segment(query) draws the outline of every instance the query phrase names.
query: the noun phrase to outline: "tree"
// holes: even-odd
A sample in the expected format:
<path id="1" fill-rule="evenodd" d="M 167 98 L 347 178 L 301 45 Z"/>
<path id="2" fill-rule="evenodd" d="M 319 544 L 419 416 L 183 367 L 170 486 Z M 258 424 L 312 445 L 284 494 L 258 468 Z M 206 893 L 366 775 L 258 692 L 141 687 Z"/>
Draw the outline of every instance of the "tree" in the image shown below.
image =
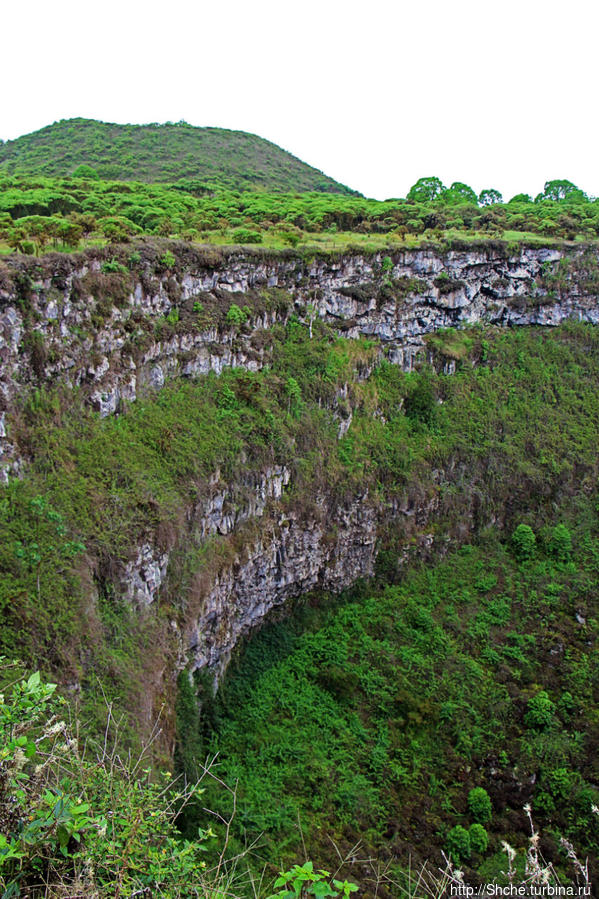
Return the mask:
<path id="1" fill-rule="evenodd" d="M 10 214 L 4 212 L 0 212 L 0 237 L 4 237 L 12 230 L 13 226 L 13 220 Z"/>
<path id="2" fill-rule="evenodd" d="M 478 200 L 478 205 L 482 207 L 492 205 L 503 202 L 503 198 L 501 193 L 494 189 L 483 189 L 479 195 Z"/>
<path id="3" fill-rule="evenodd" d="M 443 192 L 440 198 L 443 203 L 452 204 L 450 205 L 466 203 L 477 205 L 478 201 L 477 196 L 472 188 L 463 182 L 453 182 L 450 187 Z"/>
<path id="4" fill-rule="evenodd" d="M 24 228 L 27 234 L 42 251 L 52 237 L 52 222 L 55 220 L 51 217 L 36 215 L 20 218 L 19 225 Z"/>
<path id="5" fill-rule="evenodd" d="M 27 239 L 27 235 L 24 229 L 20 227 L 16 227 L 11 229 L 7 229 L 5 239 L 9 247 L 19 252 L 24 252 L 23 248 L 23 244 Z"/>
<path id="6" fill-rule="evenodd" d="M 440 179 L 436 177 L 426 177 L 418 180 L 412 187 L 408 193 L 407 198 L 416 202 L 425 203 L 433 201 L 439 198 L 446 189 Z"/>
<path id="7" fill-rule="evenodd" d="M 103 234 L 112 242 L 127 242 L 134 233 L 141 233 L 142 229 L 136 226 L 125 218 L 116 216 L 112 217 L 108 217 L 100 221 L 99 225 Z"/>
<path id="8" fill-rule="evenodd" d="M 97 171 L 92 167 L 86 164 L 82 164 L 77 167 L 73 173 L 72 177 L 85 179 L 92 180 L 99 180 L 99 175 Z"/>
<path id="9" fill-rule="evenodd" d="M 59 241 L 68 246 L 76 247 L 81 239 L 83 231 L 82 227 L 65 219 L 55 218 L 53 221 L 52 234 L 56 241 Z"/>
<path id="10" fill-rule="evenodd" d="M 523 193 L 519 193 L 511 198 L 509 201 L 510 204 L 517 204 L 524 203 L 529 204 L 533 202 L 532 198 L 529 194 Z"/>
<path id="11" fill-rule="evenodd" d="M 566 180 L 553 180 L 545 183 L 543 193 L 539 195 L 539 199 L 555 201 L 561 201 L 567 198 L 572 200 L 575 196 L 578 198 L 584 198 L 583 192 L 570 181 Z"/>
<path id="12" fill-rule="evenodd" d="M 72 213 L 68 216 L 68 220 L 79 226 L 81 228 L 83 237 L 87 238 L 97 227 L 97 222 L 95 216 L 89 213 Z"/>

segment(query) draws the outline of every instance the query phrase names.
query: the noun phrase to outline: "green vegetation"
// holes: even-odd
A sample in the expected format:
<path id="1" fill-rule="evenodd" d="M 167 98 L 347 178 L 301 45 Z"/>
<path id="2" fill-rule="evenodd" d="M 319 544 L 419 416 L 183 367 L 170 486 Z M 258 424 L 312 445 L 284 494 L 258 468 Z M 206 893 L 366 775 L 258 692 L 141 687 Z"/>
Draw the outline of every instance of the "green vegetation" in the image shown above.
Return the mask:
<path id="1" fill-rule="evenodd" d="M 175 824 L 180 809 L 202 791 L 199 784 L 185 785 L 174 783 L 168 770 L 153 778 L 143 754 L 136 761 L 123 762 L 114 741 L 114 724 L 109 715 L 103 743 L 80 745 L 68 718 L 72 710 L 54 693 L 56 685 L 42 683 L 39 671 L 25 678 L 18 665 L 0 661 L 0 683 L 3 689 L 0 710 L 0 820 L 0 889 L 3 897 L 38 897 L 51 895 L 104 896 L 134 896 L 157 890 L 168 898 L 218 896 L 219 878 L 214 871 L 206 871 L 205 850 L 212 832 L 200 832 L 194 841 L 182 840 Z"/>
<path id="2" fill-rule="evenodd" d="M 478 823 L 484 824 L 490 821 L 492 816 L 492 807 L 490 798 L 486 790 L 481 787 L 476 787 L 470 790 L 468 797 L 468 805 L 471 813 Z"/>
<path id="3" fill-rule="evenodd" d="M 536 543 L 536 538 L 531 526 L 524 524 L 519 524 L 513 533 L 511 538 L 514 555 L 521 561 L 529 559 L 533 556 Z"/>
<path id="4" fill-rule="evenodd" d="M 2 156 L 11 158 L 11 141 L 0 148 L 0 250 L 39 254 L 54 249 L 122 242 L 144 235 L 175 237 L 197 243 L 330 250 L 353 248 L 389 251 L 429 244 L 447 249 L 499 241 L 506 251 L 523 244 L 549 245 L 567 241 L 597 242 L 599 234 L 599 203 L 574 186 L 566 191 L 562 182 L 547 182 L 544 192 L 534 199 L 522 194 L 505 203 L 496 197 L 490 204 L 487 190 L 477 198 L 467 186 L 445 188 L 439 181 L 439 191 L 410 190 L 406 199 L 373 200 L 314 181 L 282 177 L 275 185 L 264 176 L 264 183 L 224 178 L 202 181 L 200 177 L 184 178 L 177 164 L 168 178 L 162 171 L 147 175 L 144 158 L 157 159 L 153 151 L 143 152 L 135 143 L 144 133 L 164 142 L 164 153 L 173 152 L 170 141 L 203 131 L 186 125 L 150 126 L 113 126 L 132 130 L 128 138 L 135 146 L 118 158 L 129 159 L 130 173 L 125 175 L 115 166 L 107 165 L 100 178 L 92 176 L 85 164 L 76 166 L 74 150 L 69 154 L 74 163 L 65 169 L 55 162 L 40 132 L 19 141 L 32 141 L 48 163 L 38 164 L 34 153 L 30 164 L 2 163 Z M 99 123 L 59 124 L 50 128 L 69 132 L 66 148 L 78 133 L 83 143 Z M 597 293 L 597 266 L 575 273 L 585 292 Z M 572 273 L 559 269 L 547 275 L 547 291 L 559 292 Z M 443 272 L 435 284 L 443 294 L 459 287 Z M 272 161 L 264 161 L 265 171 L 280 171 Z M 24 159 L 29 159 L 24 146 L 19 144 Z"/>
<path id="5" fill-rule="evenodd" d="M 435 846 L 445 847 L 460 865 L 472 865 L 482 878 L 498 875 L 502 867 L 495 857 L 503 839 L 522 847 L 528 826 L 521 807 L 529 800 L 543 824 L 545 850 L 559 870 L 565 861 L 558 839 L 564 834 L 595 860 L 599 849 L 599 826 L 591 806 L 598 803 L 596 748 L 599 730 L 596 712 L 599 683 L 596 575 L 599 556 L 595 495 L 588 505 L 577 503 L 573 516 L 585 516 L 577 529 L 581 547 L 569 564 L 558 563 L 541 551 L 534 563 L 515 561 L 494 530 L 484 531 L 478 544 L 466 545 L 433 567 L 412 568 L 400 585 L 356 591 L 342 603 L 302 605 L 293 620 L 270 625 L 251 641 L 207 713 L 206 748 L 219 754 L 221 776 L 238 785 L 236 835 L 241 845 L 263 833 L 266 857 L 294 858 L 300 850 L 299 819 L 308 854 L 333 863 L 332 839 L 343 857 L 360 840 L 362 855 L 395 859 L 393 875 L 399 881 L 408 856 L 431 856 Z M 582 627 L 574 615 L 582 608 L 589 617 Z"/>
<path id="6" fill-rule="evenodd" d="M 489 841 L 488 834 L 484 827 L 480 824 L 475 822 L 470 827 L 468 832 L 469 836 L 471 851 L 479 855 L 484 855 L 488 849 Z"/>
<path id="7" fill-rule="evenodd" d="M 471 853 L 471 843 L 469 831 L 465 829 L 462 825 L 457 825 L 451 829 L 447 835 L 446 843 L 449 856 L 459 865 L 470 859 Z"/>
<path id="8" fill-rule="evenodd" d="M 22 392 L 7 416 L 9 435 L 24 460 L 23 475 L 0 487 L 0 655 L 28 662 L 0 663 L 0 891 L 5 899 L 48 896 L 123 897 L 346 897 L 390 898 L 408 886 L 407 863 L 448 853 L 474 884 L 503 877 L 502 840 L 523 848 L 532 826 L 530 802 L 543 835 L 543 852 L 567 878 L 562 834 L 589 856 L 592 877 L 599 875 L 599 713 L 599 459 L 599 333 L 581 323 L 550 329 L 448 328 L 426 337 L 428 363 L 407 374 L 386 361 L 373 341 L 339 339 L 308 303 L 301 321 L 284 290 L 255 288 L 246 294 L 200 293 L 182 301 L 177 278 L 185 264 L 209 267 L 228 255 L 224 245 L 247 245 L 257 259 L 275 249 L 285 258 L 308 261 L 353 247 L 380 253 L 376 280 L 343 289 L 349 298 L 400 303 L 424 287 L 416 277 L 393 278 L 394 262 L 403 248 L 430 247 L 446 252 L 483 245 L 507 256 L 521 245 L 589 244 L 585 251 L 545 265 L 537 283 L 550 298 L 568 295 L 574 280 L 583 297 L 599 295 L 599 203 L 567 180 L 547 182 L 540 196 L 504 199 L 491 187 L 477 195 L 466 183 L 422 177 L 403 199 L 367 200 L 255 135 L 176 124 L 120 127 L 77 118 L 0 145 L 0 252 L 37 255 L 87 246 L 97 264 L 71 288 L 96 300 L 85 339 L 124 305 L 134 279 L 164 278 L 173 306 L 161 319 L 127 318 L 121 359 L 140 358 L 150 342 L 226 329 L 233 350 L 245 339 L 265 362 L 260 371 L 230 370 L 195 379 L 170 381 L 103 420 L 84 403 L 84 391 L 59 385 Z M 359 497 L 378 514 L 376 576 L 339 596 L 301 596 L 238 649 L 215 694 L 211 671 L 179 670 L 183 651 L 202 613 L 206 586 L 242 558 L 261 531 L 291 520 L 317 522 L 329 546 L 340 539 L 333 510 L 346 508 Z M 292 477 L 279 502 L 226 534 L 203 536 L 192 522 L 220 478 L 236 515 L 245 505 L 244 480 L 274 465 L 289 468 Z M 1 288 L 14 295 L 24 323 L 20 349 L 40 380 L 55 351 L 30 301 L 35 285 L 54 265 L 52 256 L 1 267 Z M 147 543 L 169 558 L 168 576 L 149 608 L 122 596 L 122 570 Z M 273 311 L 291 313 L 286 325 L 250 334 L 250 325 Z M 464 284 L 443 270 L 433 282 L 441 296 L 461 289 Z M 47 676 L 72 696 L 68 706 Z M 58 267 L 50 290 L 61 289 Z"/>
<path id="9" fill-rule="evenodd" d="M 598 340 L 592 327 L 579 325 L 551 331 L 470 330 L 471 354 L 450 377 L 429 368 L 406 376 L 396 367 L 383 362 L 365 382 L 352 379 L 356 367 L 373 359 L 377 348 L 367 342 L 337 339 L 315 321 L 311 340 L 308 327 L 292 319 L 286 329 L 273 329 L 269 369 L 256 373 L 228 369 L 222 376 L 167 384 L 156 397 L 139 400 L 121 416 L 102 420 L 68 392 L 37 390 L 24 400 L 11 434 L 30 461 L 26 478 L 2 487 L 0 507 L 0 595 L 5 625 L 0 636 L 3 653 L 46 658 L 53 670 L 92 680 L 97 654 L 111 670 L 113 682 L 134 684 L 145 641 L 153 644 L 158 668 L 165 641 L 151 631 L 163 628 L 161 613 L 140 625 L 134 637 L 130 611 L 116 600 L 110 559 L 124 559 L 150 526 L 176 538 L 180 511 L 205 490 L 205 481 L 218 467 L 227 480 L 245 468 L 285 463 L 293 469 L 289 502 L 305 503 L 321 486 L 342 498 L 369 485 L 373 497 L 430 496 L 430 468 L 452 472 L 436 489 L 440 502 L 435 531 L 452 530 L 470 504 L 473 490 L 478 494 L 477 528 L 509 500 L 508 533 L 530 520 L 553 564 L 565 564 L 564 553 L 578 551 L 579 538 L 571 522 L 561 516 L 546 535 L 544 517 L 552 490 L 578 490 L 578 483 L 591 481 L 596 468 L 596 422 L 599 418 L 596 384 L 599 375 Z M 353 409 L 352 426 L 340 441 L 333 412 L 336 392 L 349 383 L 348 401 Z M 199 546 L 188 548 L 187 566 L 208 565 L 206 554 L 219 549 Z M 96 606 L 87 603 L 90 565 L 100 600 Z M 400 543 L 406 537 L 399 522 L 386 539 Z M 190 312 L 192 323 L 207 310 Z M 482 343 L 486 345 L 486 362 L 480 363 Z M 104 655 L 113 640 L 120 649 Z M 564 541 L 564 528 L 570 532 L 569 551 Z M 180 328 L 180 321 L 162 327 Z"/>
<path id="10" fill-rule="evenodd" d="M 213 127 L 198 128 L 184 122 L 141 125 L 120 125 L 79 118 L 57 122 L 30 134 L 0 144 L 0 172 L 11 174 L 110 180 L 153 182 L 189 181 L 192 189 L 202 192 L 216 188 L 312 191 L 351 193 L 347 188 L 273 144 L 255 135 Z"/>
<path id="11" fill-rule="evenodd" d="M 0 650 L 7 656 L 39 660 L 46 673 L 81 687 L 80 714 L 86 734 L 102 734 L 108 701 L 129 712 L 119 731 L 119 745 L 135 752 L 152 731 L 162 701 L 178 713 L 150 754 L 158 767 L 174 742 L 177 771 L 193 782 L 207 755 L 218 753 L 218 776 L 237 796 L 212 781 L 198 802 L 192 796 L 176 822 L 190 844 L 213 824 L 217 848 L 207 843 L 207 863 L 216 865 L 234 803 L 229 850 L 234 855 L 259 838 L 271 883 L 280 864 L 286 873 L 278 888 L 294 890 L 302 828 L 308 856 L 336 871 L 335 841 L 344 857 L 360 839 L 364 853 L 389 860 L 397 880 L 407 860 L 448 848 L 483 878 L 497 875 L 500 836 L 522 844 L 527 826 L 518 809 L 530 798 L 557 864 L 561 865 L 556 833 L 560 830 L 591 854 L 597 852 L 597 716 L 597 452 L 599 337 L 592 326 L 577 324 L 550 330 L 469 329 L 460 336 L 455 375 L 443 375 L 446 348 L 459 339 L 449 332 L 430 345 L 436 364 L 408 374 L 383 361 L 359 381 L 355 370 L 373 367 L 379 350 L 372 342 L 340 340 L 317 319 L 305 324 L 294 318 L 268 332 L 268 365 L 258 373 L 235 370 L 187 381 L 173 381 L 110 419 L 101 419 L 68 390 L 38 390 L 24 397 L 11 422 L 11 435 L 28 461 L 26 476 L 0 489 Z M 209 679 L 180 674 L 177 697 L 155 686 L 180 652 L 179 636 L 197 618 L 201 596 L 195 585 L 241 553 L 256 524 L 251 522 L 228 537 L 204 539 L 190 531 L 185 511 L 201 502 L 216 469 L 226 482 L 271 464 L 286 464 L 293 473 L 282 508 L 306 518 L 316 514 L 319 492 L 340 504 L 368 492 L 369 501 L 408 510 L 380 528 L 377 580 L 342 597 L 303 597 L 288 620 L 270 623 L 237 657 L 216 698 L 211 696 Z M 132 608 L 119 594 L 115 562 L 125 562 L 150 533 L 172 554 L 167 588 L 147 614 Z M 290 302 L 277 291 L 212 308 L 204 295 L 156 326 L 176 332 L 210 316 L 214 324 L 244 328 L 257 303 Z M 75 831 L 70 798 L 90 801 L 72 781 L 60 811 L 70 840 L 62 845 L 42 801 L 41 854 L 73 859 L 75 832 L 99 853 L 94 829 Z M 356 878 L 350 864 L 337 878 L 312 867 L 313 895 L 340 892 Z M 100 279 L 123 279 L 126 256 L 109 254 Z M 353 418 L 347 433 L 338 440 L 338 403 L 342 388 Z M 96 822 L 104 801 L 96 798 L 84 814 Z M 164 271 L 174 264 L 161 248 L 155 258 Z M 453 550 L 435 564 L 427 553 L 444 553 L 453 537 Z M 46 348 L 35 343 L 26 349 L 41 360 Z M 222 819 L 207 816 L 203 808 L 217 809 Z"/>
<path id="12" fill-rule="evenodd" d="M 348 897 L 358 889 L 357 885 L 348 882 L 335 879 L 330 882 L 331 873 L 323 869 L 315 870 L 312 862 L 307 862 L 303 865 L 295 865 L 287 872 L 283 872 L 275 882 L 276 892 L 268 899 L 299 899 L 310 896 L 318 897 L 322 899 Z"/>

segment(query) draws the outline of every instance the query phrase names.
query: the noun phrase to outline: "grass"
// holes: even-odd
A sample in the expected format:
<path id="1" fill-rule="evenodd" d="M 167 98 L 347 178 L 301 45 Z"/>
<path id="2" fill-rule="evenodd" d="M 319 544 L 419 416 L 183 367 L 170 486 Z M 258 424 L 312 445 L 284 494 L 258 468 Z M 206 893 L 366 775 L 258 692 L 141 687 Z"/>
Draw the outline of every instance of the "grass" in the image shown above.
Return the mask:
<path id="1" fill-rule="evenodd" d="M 515 251 L 521 246 L 564 247 L 564 241 L 560 239 L 547 239 L 530 232 L 506 231 L 499 237 L 491 237 L 483 233 L 467 233 L 445 232 L 432 238 L 427 235 L 408 235 L 401 237 L 391 234 L 363 234 L 352 231 L 331 233 L 305 232 L 293 249 L 309 254 L 312 250 L 320 253 L 359 252 L 396 252 L 400 250 L 415 250 L 425 247 L 437 246 L 443 252 L 452 240 L 479 245 L 487 243 L 491 246 L 499 239 L 511 245 Z M 212 246 L 227 247 L 240 246 L 233 240 L 231 232 L 208 231 L 202 238 L 188 241 L 191 246 L 208 248 Z M 91 239 L 82 239 L 77 248 L 59 242 L 51 251 L 65 253 L 110 245 L 110 239 L 96 236 Z M 290 248 L 288 241 L 275 231 L 267 231 L 262 233 L 262 240 L 258 246 L 274 250 L 286 250 Z M 0 239 L 0 255 L 15 253 L 13 249 Z M 599 239 L 594 241 L 584 241 L 586 246 L 599 246 Z M 247 248 L 254 249 L 257 244 L 247 244 Z"/>

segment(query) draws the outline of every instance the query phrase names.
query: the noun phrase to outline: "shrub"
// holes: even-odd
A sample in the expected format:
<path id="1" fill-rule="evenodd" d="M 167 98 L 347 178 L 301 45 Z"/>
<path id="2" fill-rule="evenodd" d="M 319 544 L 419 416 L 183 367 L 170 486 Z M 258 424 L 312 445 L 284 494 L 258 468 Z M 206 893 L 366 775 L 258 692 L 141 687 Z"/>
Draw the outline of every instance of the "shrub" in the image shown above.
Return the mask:
<path id="1" fill-rule="evenodd" d="M 558 704 L 558 713 L 567 720 L 572 715 L 576 708 L 576 702 L 570 691 L 564 691 L 561 695 Z"/>
<path id="2" fill-rule="evenodd" d="M 130 240 L 132 235 L 142 233 L 143 230 L 127 219 L 117 216 L 102 218 L 99 223 L 100 228 L 105 237 L 111 242 L 120 242 L 124 243 Z"/>
<path id="3" fill-rule="evenodd" d="M 81 896 L 144 895 L 153 890 L 171 897 L 207 895 L 200 852 L 211 833 L 201 831 L 195 841 L 181 840 L 175 825 L 177 813 L 199 790 L 196 783 L 192 788 L 175 786 L 166 772 L 155 782 L 139 762 L 126 763 L 105 742 L 88 760 L 67 723 L 70 714 L 66 702 L 55 695 L 55 684 L 43 684 L 38 671 L 26 679 L 20 674 L 18 664 L 0 660 L 0 679 L 6 684 L 0 705 L 0 816 L 3 825 L 0 837 L 0 889 L 5 897 L 37 895 L 42 870 L 47 895 Z M 180 884 L 195 884 L 190 891 L 181 892 Z"/>
<path id="4" fill-rule="evenodd" d="M 488 847 L 488 834 L 485 828 L 479 823 L 473 823 L 469 829 L 470 846 L 472 851 L 481 855 L 485 853 Z"/>
<path id="5" fill-rule="evenodd" d="M 526 714 L 524 719 L 527 726 L 540 730 L 544 730 L 548 728 L 554 720 L 555 706 L 545 690 L 541 690 L 528 701 Z"/>
<path id="6" fill-rule="evenodd" d="M 548 549 L 550 554 L 556 559 L 561 562 L 567 562 L 570 556 L 572 548 L 572 538 L 569 529 L 563 524 L 558 524 L 553 528 L 549 542 Z"/>
<path id="7" fill-rule="evenodd" d="M 36 246 L 34 241 L 30 240 L 23 240 L 20 245 L 22 253 L 26 255 L 35 255 Z"/>
<path id="8" fill-rule="evenodd" d="M 421 372 L 410 377 L 410 389 L 405 399 L 404 408 L 407 416 L 411 419 L 430 426 L 434 422 L 436 411 L 436 400 L 431 369 L 426 369 Z"/>
<path id="9" fill-rule="evenodd" d="M 48 349 L 43 334 L 39 331 L 34 330 L 27 332 L 23 340 L 23 347 L 30 351 L 31 361 L 31 365 L 38 378 L 43 378 L 45 373 L 45 367 L 48 360 Z"/>
<path id="10" fill-rule="evenodd" d="M 457 825 L 451 829 L 447 835 L 446 843 L 447 851 L 454 861 L 460 862 L 465 861 L 471 856 L 471 846 L 469 833 L 462 825 Z"/>
<path id="11" fill-rule="evenodd" d="M 160 257 L 159 262 L 161 268 L 169 270 L 174 268 L 176 263 L 176 259 L 172 252 L 167 251 Z"/>
<path id="12" fill-rule="evenodd" d="M 288 377 L 285 387 L 289 400 L 289 412 L 297 418 L 301 412 L 303 405 L 301 389 L 296 379 L 292 377 Z"/>
<path id="13" fill-rule="evenodd" d="M 356 884 L 335 879 L 331 883 L 328 878 L 332 877 L 329 872 L 321 869 L 315 870 L 312 862 L 308 861 L 301 865 L 294 865 L 288 872 L 282 872 L 274 885 L 277 892 L 272 894 L 268 899 L 298 899 L 310 896 L 335 899 L 335 897 L 348 897 L 352 892 L 357 892 L 358 888 Z"/>
<path id="14" fill-rule="evenodd" d="M 244 228 L 237 228 L 232 233 L 232 237 L 235 243 L 244 244 L 258 244 L 262 242 L 262 236 L 259 232 Z"/>
<path id="15" fill-rule="evenodd" d="M 91 180 L 99 180 L 99 175 L 97 171 L 92 167 L 85 164 L 81 164 L 74 170 L 73 175 L 74 178 L 79 178 Z"/>
<path id="16" fill-rule="evenodd" d="M 101 266 L 101 272 L 105 274 L 110 273 L 128 273 L 127 268 L 119 262 L 113 258 L 113 259 L 104 262 Z"/>
<path id="17" fill-rule="evenodd" d="M 518 561 L 525 561 L 531 558 L 534 552 L 536 541 L 536 537 L 531 527 L 525 524 L 519 524 L 514 531 L 511 538 L 512 551 Z"/>
<path id="18" fill-rule="evenodd" d="M 292 233 L 286 232 L 281 233 L 281 240 L 288 245 L 294 248 L 299 244 L 302 238 L 301 234 Z"/>
<path id="19" fill-rule="evenodd" d="M 234 391 L 225 383 L 221 388 L 217 400 L 217 404 L 220 410 L 221 409 L 230 411 L 238 408 L 239 405 L 237 397 Z"/>
<path id="20" fill-rule="evenodd" d="M 545 772 L 542 778 L 542 785 L 552 798 L 563 807 L 569 799 L 571 794 L 580 781 L 580 774 L 565 767 L 558 767 Z"/>
<path id="21" fill-rule="evenodd" d="M 465 282 L 461 280 L 452 278 L 447 272 L 443 271 L 433 280 L 434 286 L 438 289 L 441 295 L 445 295 L 464 287 Z"/>
<path id="22" fill-rule="evenodd" d="M 482 823 L 486 823 L 490 821 L 492 816 L 492 805 L 489 795 L 485 789 L 481 787 L 476 787 L 470 790 L 468 797 L 468 805 L 471 813 L 477 822 Z"/>
<path id="23" fill-rule="evenodd" d="M 229 324 L 241 326 L 248 320 L 248 312 L 245 307 L 243 309 L 234 303 L 229 309 L 226 316 L 226 322 Z"/>

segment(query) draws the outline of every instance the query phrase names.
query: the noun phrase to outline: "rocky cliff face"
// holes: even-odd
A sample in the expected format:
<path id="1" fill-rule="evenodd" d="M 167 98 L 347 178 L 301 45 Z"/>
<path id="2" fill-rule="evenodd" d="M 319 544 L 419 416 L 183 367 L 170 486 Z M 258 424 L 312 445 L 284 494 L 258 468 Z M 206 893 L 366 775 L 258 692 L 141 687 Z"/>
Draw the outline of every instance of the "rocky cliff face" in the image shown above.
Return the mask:
<path id="1" fill-rule="evenodd" d="M 167 378 L 219 372 L 227 365 L 257 370 L 270 360 L 269 330 L 295 314 L 307 322 L 317 316 L 345 336 L 374 338 L 391 361 L 410 369 L 423 347 L 425 336 L 435 330 L 482 322 L 510 325 L 555 325 L 571 317 L 599 323 L 599 305 L 588 269 L 598 265 L 596 256 L 584 250 L 523 249 L 512 255 L 498 249 L 441 252 L 425 249 L 367 256 L 354 254 L 309 260 L 292 254 L 269 257 L 232 252 L 210 261 L 200 257 L 167 271 L 145 259 L 130 273 L 90 257 L 21 263 L 0 273 L 0 462 L 5 480 L 23 465 L 9 432 L 12 409 L 29 389 L 61 382 L 75 389 L 104 416 L 117 412 L 144 392 L 161 388 Z M 215 471 L 207 496 L 195 508 L 186 510 L 189 533 L 196 544 L 237 534 L 244 537 L 217 568 L 197 576 L 191 592 L 198 598 L 184 631 L 178 634 L 180 663 L 221 672 L 238 640 L 274 607 L 310 589 L 339 590 L 372 573 L 381 522 L 399 521 L 413 536 L 416 550 L 426 550 L 431 540 L 425 526 L 435 506 L 431 497 L 384 509 L 365 494 L 332 508 L 326 495 L 315 497 L 310 518 L 293 513 L 283 502 L 290 475 L 288 466 L 248 473 L 236 484 L 223 483 Z M 141 609 L 151 608 L 169 577 L 170 551 L 148 539 L 134 548 L 121 574 L 122 594 Z M 347 415 L 340 422 L 340 435 L 350 424 Z"/>
<path id="2" fill-rule="evenodd" d="M 346 507 L 328 508 L 326 497 L 318 497 L 319 508 L 315 517 L 305 520 L 276 508 L 263 529 L 249 541 L 237 558 L 220 572 L 205 592 L 199 616 L 187 635 L 184 654 L 194 668 L 208 667 L 217 674 L 226 666 L 231 652 L 241 636 L 261 621 L 271 609 L 291 598 L 316 589 L 338 591 L 373 572 L 377 531 L 377 511 L 366 497 L 359 497 Z M 328 518 L 326 511 L 334 517 Z"/>
<path id="3" fill-rule="evenodd" d="M 411 538 L 410 547 L 405 549 L 403 561 L 416 557 L 427 557 L 435 539 L 426 528 L 437 506 L 437 497 L 421 498 L 417 506 L 406 498 L 403 503 L 392 503 L 385 506 L 365 494 L 346 504 L 336 505 L 325 495 L 316 496 L 311 516 L 300 515 L 280 505 L 272 505 L 268 518 L 258 532 L 250 535 L 242 550 L 209 581 L 200 587 L 202 602 L 196 618 L 181 639 L 181 661 L 192 669 L 207 668 L 218 678 L 227 665 L 232 652 L 239 640 L 263 620 L 270 611 L 294 598 L 313 591 L 338 592 L 351 586 L 359 579 L 373 576 L 379 540 L 382 530 L 392 525 Z"/>
<path id="4" fill-rule="evenodd" d="M 133 401 L 143 389 L 159 388 L 167 377 L 198 375 L 236 365 L 256 370 L 269 358 L 263 332 L 295 312 L 304 318 L 316 315 L 348 337 L 364 336 L 380 340 L 390 359 L 410 369 L 427 333 L 440 329 L 484 322 L 512 325 L 554 325 L 570 317 L 599 321 L 595 294 L 588 295 L 579 279 L 570 278 L 559 296 L 549 294 L 543 283 L 544 275 L 564 259 L 578 260 L 585 252 L 528 248 L 510 256 L 496 250 L 444 253 L 427 250 L 398 251 L 392 257 L 347 255 L 336 258 L 256 258 L 235 252 L 209 265 L 204 262 L 175 274 L 142 269 L 129 275 L 102 271 L 101 261 L 75 257 L 57 271 L 31 263 L 29 270 L 12 279 L 10 270 L 0 282 L 0 397 L 5 411 L 22 388 L 64 380 L 69 386 L 80 387 L 102 416 L 117 411 L 122 403 Z M 227 321 L 226 312 L 233 303 L 248 310 L 244 323 Z M 277 304 L 269 304 L 259 299 L 275 289 L 280 293 Z M 212 316 L 198 311 L 209 300 Z"/>

